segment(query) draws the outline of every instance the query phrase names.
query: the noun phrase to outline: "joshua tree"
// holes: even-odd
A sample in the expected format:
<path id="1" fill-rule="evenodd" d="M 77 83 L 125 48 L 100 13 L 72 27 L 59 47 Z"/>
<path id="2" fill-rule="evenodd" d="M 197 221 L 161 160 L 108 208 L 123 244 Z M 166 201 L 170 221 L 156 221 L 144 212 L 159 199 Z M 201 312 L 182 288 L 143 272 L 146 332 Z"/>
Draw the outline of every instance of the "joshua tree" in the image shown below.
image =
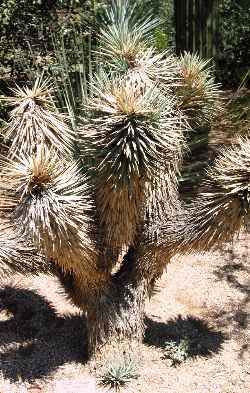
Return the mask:
<path id="1" fill-rule="evenodd" d="M 199 195 L 191 204 L 185 205 L 179 197 L 177 177 L 185 148 L 185 134 L 196 125 L 210 122 L 220 109 L 220 91 L 214 81 L 209 63 L 187 53 L 179 59 L 167 51 L 159 54 L 152 45 L 152 31 L 158 22 L 150 17 L 143 21 L 136 19 L 129 3 L 116 1 L 108 13 L 108 19 L 100 34 L 98 62 L 100 66 L 91 87 L 92 92 L 85 107 L 86 116 L 78 122 L 77 132 L 67 125 L 67 118 L 56 109 L 48 82 L 37 81 L 33 88 L 17 88 L 8 100 L 13 109 L 4 136 L 10 141 L 7 157 L 1 157 L 0 213 L 1 217 L 0 250 L 0 270 L 6 275 L 16 271 L 27 273 L 47 271 L 57 274 L 71 298 L 87 314 L 90 351 L 113 339 L 142 338 L 144 329 L 143 320 L 145 300 L 151 295 L 155 282 L 161 275 L 165 266 L 175 254 L 206 250 L 231 239 L 241 228 L 249 214 L 250 156 L 250 140 L 240 140 L 236 146 L 223 150 L 205 176 Z"/>

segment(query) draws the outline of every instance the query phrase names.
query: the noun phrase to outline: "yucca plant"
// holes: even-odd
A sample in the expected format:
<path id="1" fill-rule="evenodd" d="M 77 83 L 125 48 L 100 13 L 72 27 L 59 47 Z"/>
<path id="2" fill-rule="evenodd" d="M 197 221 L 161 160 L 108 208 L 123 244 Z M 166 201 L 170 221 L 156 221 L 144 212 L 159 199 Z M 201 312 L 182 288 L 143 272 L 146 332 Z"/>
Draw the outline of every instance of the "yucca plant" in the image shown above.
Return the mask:
<path id="1" fill-rule="evenodd" d="M 38 144 L 44 143 L 48 146 L 52 145 L 63 154 L 69 154 L 73 147 L 74 137 L 72 131 L 67 125 L 65 116 L 57 112 L 52 99 L 52 90 L 48 80 L 43 81 L 38 78 L 32 88 L 24 87 L 23 89 L 19 87 L 13 89 L 14 97 L 10 97 L 6 98 L 9 105 L 15 107 L 10 114 L 10 121 L 5 130 L 5 138 L 12 142 L 9 152 L 9 157 L 14 157 L 17 153 L 32 153 Z"/>
<path id="2" fill-rule="evenodd" d="M 178 107 L 188 116 L 189 122 L 197 126 L 211 123 L 214 116 L 214 110 L 218 113 L 221 109 L 221 105 L 219 97 L 219 85 L 214 83 L 213 68 L 210 59 L 206 60 L 200 59 L 198 55 L 185 52 L 181 57 L 178 63 L 179 65 L 179 84 L 175 87 L 174 91 L 178 99 Z"/>
<path id="3" fill-rule="evenodd" d="M 129 9 L 129 2 L 114 1 L 106 16 L 107 25 L 103 27 L 99 39 L 98 68 L 103 67 L 90 82 L 89 97 L 84 102 L 83 118 L 75 117 L 73 130 L 67 123 L 67 118 L 54 105 L 52 86 L 38 79 L 32 87 L 14 89 L 15 97 L 7 100 L 13 107 L 4 135 L 10 146 L 7 156 L 1 158 L 0 214 L 1 218 L 0 251 L 0 271 L 6 275 L 13 272 L 34 273 L 47 270 L 58 276 L 71 298 L 87 314 L 90 352 L 106 343 L 114 343 L 125 338 L 141 339 L 144 331 L 143 319 L 145 300 L 152 294 L 157 279 L 172 256 L 178 253 L 207 250 L 233 238 L 249 217 L 250 157 L 250 141 L 246 139 L 223 151 L 208 170 L 197 198 L 188 206 L 179 199 L 177 177 L 185 147 L 185 135 L 194 125 L 211 121 L 220 110 L 219 87 L 214 83 L 211 69 L 196 55 L 184 54 L 180 60 L 168 52 L 158 54 L 153 45 L 151 32 L 157 25 L 155 19 L 147 17 L 146 22 L 136 19 L 133 7 Z"/>
<path id="4" fill-rule="evenodd" d="M 112 364 L 107 367 L 99 377 L 99 384 L 109 388 L 112 388 L 119 392 L 121 388 L 126 386 L 132 379 L 138 378 L 137 369 L 135 363 L 131 360 L 122 359 L 118 359 L 112 362 Z"/>

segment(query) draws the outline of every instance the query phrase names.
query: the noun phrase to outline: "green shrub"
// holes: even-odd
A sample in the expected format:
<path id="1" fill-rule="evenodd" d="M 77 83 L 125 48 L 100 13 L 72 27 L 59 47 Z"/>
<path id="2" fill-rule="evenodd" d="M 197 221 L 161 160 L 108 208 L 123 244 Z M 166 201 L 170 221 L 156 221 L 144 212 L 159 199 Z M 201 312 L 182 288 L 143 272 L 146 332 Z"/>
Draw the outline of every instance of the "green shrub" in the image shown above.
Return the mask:
<path id="1" fill-rule="evenodd" d="M 250 5 L 249 0 L 222 0 L 219 5 L 219 12 L 220 22 L 219 27 L 220 31 L 219 46 L 217 53 L 216 64 L 217 62 L 217 78 L 226 86 L 230 86 L 234 87 L 239 85 L 243 77 L 249 69 L 249 53 L 250 31 Z"/>
<path id="2" fill-rule="evenodd" d="M 57 62 L 55 58 L 54 46 L 60 46 L 61 38 L 62 34 L 65 39 L 65 47 L 67 50 L 67 57 L 75 48 L 75 44 L 72 45 L 72 36 L 91 36 L 92 50 L 95 46 L 96 42 L 96 37 L 99 31 L 100 23 L 105 10 L 110 2 L 105 0 L 2 0 L 0 8 L 0 77 L 15 79 L 19 81 L 30 79 L 34 79 L 34 72 L 48 69 L 52 65 Z M 153 2 L 146 0 L 138 0 L 137 5 L 138 13 L 145 14 L 145 10 L 149 11 L 156 16 L 160 16 L 162 23 L 155 33 L 155 43 L 158 49 L 161 50 L 172 44 L 173 40 L 172 4 L 172 0 L 154 0 Z M 56 36 L 57 42 L 53 42 Z M 86 54 L 88 50 L 86 47 Z"/>
<path id="3" fill-rule="evenodd" d="M 75 32 L 84 31 L 85 35 L 91 34 L 93 37 L 98 30 L 98 16 L 103 6 L 102 1 L 92 1 L 76 0 L 72 1 L 48 0 L 35 0 L 31 1 L 23 0 L 3 0 L 0 10 L 0 77 L 7 79 L 12 79 L 25 80 L 34 78 L 32 73 L 37 70 L 47 69 L 54 61 L 54 45 L 52 37 L 58 37 L 59 33 L 68 37 Z M 67 48 L 70 49 L 71 40 L 66 41 Z"/>

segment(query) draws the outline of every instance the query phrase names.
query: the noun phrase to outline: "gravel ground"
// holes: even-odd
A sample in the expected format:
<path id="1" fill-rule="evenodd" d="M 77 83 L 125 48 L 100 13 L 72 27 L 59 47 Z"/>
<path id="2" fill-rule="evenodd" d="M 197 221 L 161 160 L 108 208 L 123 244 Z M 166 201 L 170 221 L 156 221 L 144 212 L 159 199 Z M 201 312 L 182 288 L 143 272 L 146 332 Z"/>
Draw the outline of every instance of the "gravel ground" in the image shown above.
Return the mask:
<path id="1" fill-rule="evenodd" d="M 232 245 L 225 247 L 218 252 L 192 256 L 175 258 L 168 267 L 157 288 L 156 294 L 147 306 L 146 334 L 144 343 L 137 345 L 132 356 L 138 364 L 139 377 L 128 385 L 123 391 L 127 393 L 245 393 L 250 392 L 249 321 L 250 282 L 249 278 L 250 234 L 242 234 Z M 43 275 L 36 278 L 29 278 L 16 275 L 10 280 L 1 281 L 0 298 L 4 296 L 8 299 L 8 308 L 0 312 L 0 393 L 58 393 L 84 393 L 105 392 L 96 386 L 95 376 L 100 371 L 98 362 L 95 366 L 97 370 L 93 374 L 93 363 L 86 360 L 86 332 L 84 320 L 78 309 L 71 305 L 56 279 Z M 183 339 L 189 347 L 181 364 L 173 364 L 173 352 L 167 357 L 166 342 L 171 342 L 177 351 Z"/>

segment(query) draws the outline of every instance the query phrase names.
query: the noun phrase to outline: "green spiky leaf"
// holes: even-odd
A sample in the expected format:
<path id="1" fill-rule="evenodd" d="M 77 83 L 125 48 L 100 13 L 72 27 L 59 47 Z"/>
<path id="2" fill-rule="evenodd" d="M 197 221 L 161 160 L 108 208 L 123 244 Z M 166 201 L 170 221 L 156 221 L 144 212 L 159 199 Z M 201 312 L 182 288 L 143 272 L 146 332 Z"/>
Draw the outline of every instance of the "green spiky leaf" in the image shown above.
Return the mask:
<path id="1" fill-rule="evenodd" d="M 175 111 L 175 99 L 164 97 L 156 87 L 150 88 L 132 78 L 108 81 L 105 76 L 104 80 L 97 79 L 94 98 L 88 103 L 93 115 L 93 120 L 86 123 L 82 130 L 82 140 L 91 140 L 92 155 L 97 158 L 98 172 L 101 177 L 105 177 L 106 181 L 112 179 L 114 186 L 121 184 L 129 185 L 133 177 L 141 177 L 150 178 L 157 176 L 159 165 L 164 167 L 170 163 L 175 168 L 182 154 L 183 142 L 183 129 L 185 129 L 185 123 L 180 114 Z"/>
<path id="2" fill-rule="evenodd" d="M 133 65 L 138 55 L 148 46 L 152 43 L 152 32 L 159 24 L 159 20 L 150 16 L 144 19 L 138 19 L 135 9 L 135 4 L 132 4 L 129 0 L 124 1 L 118 0 L 112 2 L 112 5 L 106 15 L 106 24 L 104 28 L 102 28 L 99 39 L 100 45 L 100 54 L 105 56 L 112 66 L 114 59 L 125 63 L 129 66 Z"/>
<path id="3" fill-rule="evenodd" d="M 66 122 L 66 117 L 62 114 L 57 112 L 52 100 L 52 89 L 48 80 L 42 81 L 39 77 L 32 88 L 25 87 L 13 89 L 14 97 L 8 97 L 5 99 L 9 105 L 14 107 L 10 114 L 10 121 L 4 130 L 5 139 L 12 141 L 8 156 L 13 157 L 18 153 L 31 153 L 39 143 L 44 143 L 50 146 L 54 146 L 57 150 L 63 154 L 69 154 L 73 149 L 74 137 L 72 131 L 68 126 Z"/>
<path id="4" fill-rule="evenodd" d="M 181 57 L 179 63 L 180 80 L 179 85 L 173 92 L 179 97 L 179 102 L 178 107 L 187 114 L 190 121 L 196 125 L 199 125 L 211 122 L 214 117 L 220 113 L 221 108 L 220 85 L 215 83 L 212 71 L 214 71 L 210 64 L 212 60 L 202 60 L 197 54 L 191 54 L 186 52 Z"/>
<path id="5" fill-rule="evenodd" d="M 12 218 L 26 236 L 30 237 L 37 246 L 42 248 L 48 257 L 65 260 L 81 255 L 86 259 L 91 259 L 90 254 L 93 247 L 89 235 L 90 220 L 89 215 L 92 205 L 88 196 L 88 186 L 86 180 L 82 175 L 77 162 L 68 162 L 59 158 L 57 152 L 53 149 L 48 149 L 45 145 L 40 145 L 32 156 L 22 154 L 14 160 L 3 161 L 1 167 L 2 187 L 0 197 L 0 209 L 10 214 Z"/>

